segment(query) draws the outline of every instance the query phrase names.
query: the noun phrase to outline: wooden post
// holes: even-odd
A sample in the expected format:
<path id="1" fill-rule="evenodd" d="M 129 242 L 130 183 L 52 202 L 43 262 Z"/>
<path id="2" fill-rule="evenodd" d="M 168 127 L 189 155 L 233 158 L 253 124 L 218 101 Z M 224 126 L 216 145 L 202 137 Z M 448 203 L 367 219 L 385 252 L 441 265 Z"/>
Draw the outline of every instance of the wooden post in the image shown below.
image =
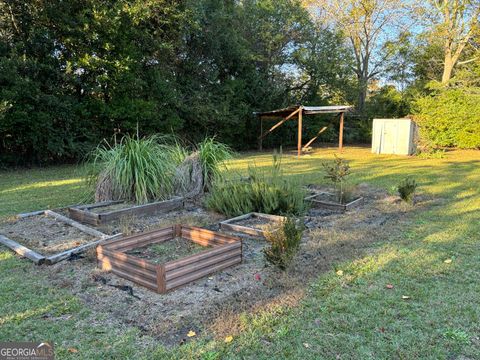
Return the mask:
<path id="1" fill-rule="evenodd" d="M 302 114 L 303 110 L 301 106 L 300 108 L 300 110 L 298 113 L 298 135 L 297 154 L 299 158 L 301 156 L 302 148 Z"/>
<path id="2" fill-rule="evenodd" d="M 339 136 L 339 150 L 340 152 L 343 151 L 343 137 L 344 119 L 344 115 L 343 111 L 340 115 L 340 119 Z"/>
<path id="3" fill-rule="evenodd" d="M 263 149 L 263 136 L 262 138 L 263 132 L 263 119 L 264 118 L 260 117 L 260 129 L 259 146 L 259 150 L 262 151 Z"/>

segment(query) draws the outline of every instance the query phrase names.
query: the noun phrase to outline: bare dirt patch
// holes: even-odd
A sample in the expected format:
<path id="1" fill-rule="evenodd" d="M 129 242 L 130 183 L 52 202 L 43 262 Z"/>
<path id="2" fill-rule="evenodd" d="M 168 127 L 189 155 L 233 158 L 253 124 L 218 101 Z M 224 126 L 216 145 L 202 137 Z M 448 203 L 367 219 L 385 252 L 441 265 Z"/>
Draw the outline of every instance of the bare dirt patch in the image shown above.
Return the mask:
<path id="1" fill-rule="evenodd" d="M 74 248 L 87 243 L 94 241 L 94 237 L 83 232 L 76 228 L 57 220 L 51 216 L 41 215 L 19 219 L 10 219 L 0 224 L 0 234 L 1 234 L 43 255 L 51 255 Z"/>
<path id="2" fill-rule="evenodd" d="M 342 214 L 326 210 L 312 209 L 304 219 L 306 228 L 299 253 L 289 271 L 283 272 L 265 263 L 261 250 L 267 245 L 265 240 L 244 236 L 243 251 L 243 263 L 201 279 L 169 293 L 161 295 L 107 272 L 103 272 L 95 267 L 95 259 L 93 251 L 76 260 L 41 268 L 48 280 L 48 286 L 59 286 L 68 288 L 92 311 L 92 317 L 102 318 L 105 327 L 117 326 L 121 328 L 136 327 L 145 335 L 143 341 L 160 341 L 168 346 L 188 341 L 186 334 L 193 329 L 199 336 L 222 337 L 242 330 L 241 313 L 253 313 L 265 309 L 275 309 L 277 305 L 294 306 L 303 298 L 308 284 L 324 272 L 332 270 L 337 263 L 359 258 L 375 250 L 375 243 L 382 241 L 393 232 L 402 231 L 411 212 L 430 206 L 434 201 L 426 196 L 413 208 L 382 191 L 362 184 L 358 188 L 365 199 L 364 205 Z M 179 223 L 205 227 L 218 232 L 218 222 L 224 217 L 207 212 L 194 205 L 184 210 L 147 218 L 134 219 L 127 224 L 132 233 Z M 118 223 L 108 230 L 115 231 L 127 225 Z"/>

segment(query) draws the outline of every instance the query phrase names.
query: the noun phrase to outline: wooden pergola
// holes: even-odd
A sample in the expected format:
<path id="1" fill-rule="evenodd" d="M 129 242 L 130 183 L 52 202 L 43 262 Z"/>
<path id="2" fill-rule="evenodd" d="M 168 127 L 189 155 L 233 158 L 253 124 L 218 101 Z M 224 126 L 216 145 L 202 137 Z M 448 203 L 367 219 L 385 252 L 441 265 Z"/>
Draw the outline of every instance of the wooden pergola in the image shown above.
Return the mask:
<path id="1" fill-rule="evenodd" d="M 267 135 L 290 119 L 296 117 L 298 121 L 298 143 L 297 148 L 298 156 L 300 156 L 303 150 L 307 148 L 329 127 L 325 126 L 321 128 L 315 137 L 310 140 L 302 147 L 302 121 L 303 115 L 330 114 L 338 114 L 340 120 L 339 129 L 339 150 L 343 150 L 343 139 L 344 117 L 345 112 L 350 112 L 353 108 L 352 106 L 306 106 L 299 105 L 291 107 L 264 112 L 253 113 L 260 118 L 261 124 L 261 133 L 259 139 L 259 146 L 261 151 L 263 140 Z M 264 133 L 263 129 L 263 124 L 264 120 L 270 118 L 283 118 Z"/>

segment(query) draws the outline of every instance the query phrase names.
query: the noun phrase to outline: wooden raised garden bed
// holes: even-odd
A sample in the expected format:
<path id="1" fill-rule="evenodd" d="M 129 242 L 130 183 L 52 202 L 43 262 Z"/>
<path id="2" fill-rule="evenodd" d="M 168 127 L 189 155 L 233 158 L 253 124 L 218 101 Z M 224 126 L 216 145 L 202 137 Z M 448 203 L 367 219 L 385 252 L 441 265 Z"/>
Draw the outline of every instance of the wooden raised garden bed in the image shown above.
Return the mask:
<path id="1" fill-rule="evenodd" d="M 355 198 L 354 200 L 347 202 L 349 203 L 342 204 L 336 201 L 334 194 L 326 192 L 320 192 L 306 197 L 305 200 L 311 204 L 311 207 L 344 212 L 360 205 L 363 204 L 364 198 L 362 197 Z"/>
<path id="2" fill-rule="evenodd" d="M 146 215 L 165 212 L 183 208 L 184 204 L 184 198 L 180 197 L 175 197 L 168 200 L 150 203 L 142 205 L 130 206 L 112 210 L 108 210 L 102 211 L 101 208 L 105 208 L 123 204 L 123 201 L 110 201 L 99 203 L 86 205 L 82 205 L 68 208 L 69 216 L 73 219 L 94 226 L 102 225 L 117 219 L 123 216 L 136 215 Z"/>
<path id="3" fill-rule="evenodd" d="M 175 225 L 157 230 L 130 236 L 107 242 L 97 247 L 97 254 L 98 266 L 104 270 L 111 271 L 115 274 L 159 293 L 164 293 L 215 272 L 242 262 L 242 241 L 238 238 L 199 228 L 180 225 Z M 178 237 L 209 248 L 198 253 L 186 257 L 157 264 L 126 253 L 132 250 L 170 241 Z"/>
<path id="4" fill-rule="evenodd" d="M 220 222 L 221 229 L 234 232 L 243 233 L 249 235 L 261 237 L 265 237 L 265 232 L 264 228 L 273 224 L 277 224 L 285 220 L 286 218 L 282 216 L 274 215 L 253 212 L 233 218 Z"/>
<path id="5" fill-rule="evenodd" d="M 51 210 L 43 210 L 29 213 L 20 214 L 16 217 L 21 221 L 26 221 L 22 219 L 31 218 L 38 216 L 45 216 L 77 229 L 81 232 L 87 234 L 95 239 L 61 252 L 46 255 L 36 251 L 13 240 L 4 235 L 0 235 L 0 243 L 10 248 L 18 254 L 31 260 L 38 265 L 45 264 L 50 265 L 66 259 L 72 256 L 72 255 L 81 253 L 100 244 L 103 241 L 118 238 L 122 234 L 108 235 L 103 233 L 95 229 L 90 228 Z"/>

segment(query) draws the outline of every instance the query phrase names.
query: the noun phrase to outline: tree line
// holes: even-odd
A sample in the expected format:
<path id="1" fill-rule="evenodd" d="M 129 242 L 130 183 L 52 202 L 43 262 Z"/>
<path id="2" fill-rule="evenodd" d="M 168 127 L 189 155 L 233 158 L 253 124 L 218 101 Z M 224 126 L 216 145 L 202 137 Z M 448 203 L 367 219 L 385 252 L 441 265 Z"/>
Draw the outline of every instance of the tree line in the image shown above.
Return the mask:
<path id="1" fill-rule="evenodd" d="M 347 119 L 347 141 L 369 141 L 370 118 L 374 116 L 403 116 L 414 112 L 424 126 L 426 138 L 431 146 L 478 147 L 478 120 L 467 116 L 466 104 L 477 106 L 480 66 L 478 58 L 478 1 L 459 0 L 455 2 L 434 0 L 417 4 L 396 0 L 240 0 L 3 0 L 0 5 L 0 162 L 4 165 L 77 161 L 103 139 L 111 141 L 115 135 L 132 134 L 174 133 L 194 143 L 210 134 L 237 149 L 256 147 L 259 125 L 251 113 L 296 104 L 354 104 L 357 111 Z M 294 128 L 288 125 L 271 138 L 272 144 L 280 138 L 287 143 L 295 138 Z M 444 121 L 442 128 L 454 120 L 464 132 L 447 134 L 437 126 L 439 111 Z M 316 132 L 320 123 L 329 123 L 331 119 L 319 117 L 306 123 L 307 131 Z M 334 126 L 323 136 L 326 141 L 336 138 Z M 439 109 L 439 102 L 447 109 L 458 108 L 446 117 Z"/>

